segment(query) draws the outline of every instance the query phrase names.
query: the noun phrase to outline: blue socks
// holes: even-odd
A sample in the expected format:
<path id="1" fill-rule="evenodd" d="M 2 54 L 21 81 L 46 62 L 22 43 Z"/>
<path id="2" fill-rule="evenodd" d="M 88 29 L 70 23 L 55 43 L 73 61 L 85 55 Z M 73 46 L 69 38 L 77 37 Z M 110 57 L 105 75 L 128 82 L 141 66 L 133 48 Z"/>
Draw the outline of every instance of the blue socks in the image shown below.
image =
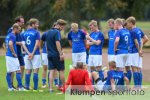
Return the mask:
<path id="1" fill-rule="evenodd" d="M 99 75 L 99 78 L 102 80 L 104 80 L 104 75 L 102 70 L 98 71 Z"/>
<path id="2" fill-rule="evenodd" d="M 46 79 L 44 77 L 42 80 L 42 84 L 45 85 L 46 83 Z"/>
<path id="3" fill-rule="evenodd" d="M 138 72 L 139 81 L 137 82 L 139 82 L 138 84 L 141 88 L 142 84 L 142 72 Z"/>
<path id="4" fill-rule="evenodd" d="M 26 74 L 25 77 L 25 86 L 28 90 L 29 89 L 30 83 L 30 78 L 31 74 Z"/>
<path id="5" fill-rule="evenodd" d="M 7 73 L 6 76 L 7 83 L 9 88 L 12 88 L 11 77 L 11 73 Z"/>
<path id="6" fill-rule="evenodd" d="M 131 81 L 132 74 L 131 70 L 128 70 L 127 73 L 127 75 L 126 75 L 129 80 L 130 83 Z"/>
<path id="7" fill-rule="evenodd" d="M 22 88 L 22 80 L 21 73 L 16 73 L 16 77 L 18 84 L 19 88 Z"/>
<path id="8" fill-rule="evenodd" d="M 138 72 L 133 72 L 133 78 L 135 87 L 139 86 L 138 85 L 139 77 L 138 76 Z"/>
<path id="9" fill-rule="evenodd" d="M 38 88 L 38 74 L 36 73 L 34 73 L 33 78 L 34 86 L 34 90 L 37 90 Z"/>
<path id="10" fill-rule="evenodd" d="M 58 85 L 58 78 L 54 78 L 54 84 L 57 85 Z"/>

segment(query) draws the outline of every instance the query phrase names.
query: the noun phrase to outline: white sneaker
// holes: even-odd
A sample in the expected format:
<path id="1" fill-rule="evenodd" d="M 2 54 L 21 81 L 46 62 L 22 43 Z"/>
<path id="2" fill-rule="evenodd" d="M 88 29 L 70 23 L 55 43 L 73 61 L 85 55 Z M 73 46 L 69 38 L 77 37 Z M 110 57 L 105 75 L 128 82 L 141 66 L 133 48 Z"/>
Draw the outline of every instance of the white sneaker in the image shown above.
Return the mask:
<path id="1" fill-rule="evenodd" d="M 12 88 L 8 88 L 8 91 L 18 91 L 16 89 Z"/>
<path id="2" fill-rule="evenodd" d="M 22 87 L 22 88 L 17 89 L 20 91 L 28 91 L 28 90 Z"/>
<path id="3" fill-rule="evenodd" d="M 46 88 L 46 84 L 41 86 L 43 87 L 41 88 Z"/>

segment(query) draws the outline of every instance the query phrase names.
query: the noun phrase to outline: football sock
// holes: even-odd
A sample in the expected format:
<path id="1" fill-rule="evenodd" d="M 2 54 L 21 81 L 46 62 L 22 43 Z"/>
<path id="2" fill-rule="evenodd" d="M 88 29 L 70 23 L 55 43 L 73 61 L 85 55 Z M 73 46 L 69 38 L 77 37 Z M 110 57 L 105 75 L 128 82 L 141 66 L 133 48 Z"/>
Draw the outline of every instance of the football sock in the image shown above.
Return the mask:
<path id="1" fill-rule="evenodd" d="M 36 73 L 34 73 L 33 78 L 34 86 L 34 90 L 37 90 L 38 88 L 38 74 Z"/>
<path id="2" fill-rule="evenodd" d="M 26 74 L 25 77 L 25 86 L 28 90 L 29 89 L 30 83 L 30 78 L 31 74 Z"/>
<path id="3" fill-rule="evenodd" d="M 21 73 L 16 73 L 16 77 L 18 84 L 19 88 L 22 88 L 22 82 Z"/>
<path id="4" fill-rule="evenodd" d="M 6 76 L 7 83 L 9 88 L 12 88 L 11 75 L 11 73 L 7 73 Z"/>

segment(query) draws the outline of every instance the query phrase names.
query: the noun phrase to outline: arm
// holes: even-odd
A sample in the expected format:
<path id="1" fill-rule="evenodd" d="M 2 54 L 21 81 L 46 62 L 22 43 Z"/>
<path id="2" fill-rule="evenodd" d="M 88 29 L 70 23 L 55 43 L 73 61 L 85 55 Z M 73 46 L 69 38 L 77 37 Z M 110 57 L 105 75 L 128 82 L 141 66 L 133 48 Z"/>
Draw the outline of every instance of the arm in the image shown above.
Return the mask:
<path id="1" fill-rule="evenodd" d="M 72 48 L 72 42 L 73 41 L 69 40 L 69 44 Z"/>
<path id="2" fill-rule="evenodd" d="M 130 85 L 129 87 L 130 84 L 129 81 L 127 77 L 124 77 L 124 80 L 128 89 L 130 89 Z"/>
<path id="3" fill-rule="evenodd" d="M 86 70 L 85 77 L 85 82 L 88 87 L 90 90 L 94 90 L 93 86 L 92 88 L 92 83 L 91 83 L 89 75 L 87 71 Z"/>
<path id="4" fill-rule="evenodd" d="M 62 92 L 65 93 L 65 92 L 72 81 L 72 73 L 71 75 L 72 71 L 72 69 L 69 73 L 68 80 L 67 80 Z"/>
<path id="5" fill-rule="evenodd" d="M 22 46 L 22 42 L 16 42 L 16 45 Z"/>
<path id="6" fill-rule="evenodd" d="M 144 35 L 143 38 L 143 45 L 147 43 L 149 39 L 148 39 L 147 35 Z"/>
<path id="7" fill-rule="evenodd" d="M 36 41 L 34 48 L 32 52 L 32 54 L 33 56 L 35 52 L 39 46 L 39 42 L 41 41 L 37 40 Z"/>
<path id="8" fill-rule="evenodd" d="M 88 38 L 93 44 L 98 45 L 101 43 L 101 40 L 95 40 L 89 36 Z"/>
<path id="9" fill-rule="evenodd" d="M 17 57 L 17 55 L 14 50 L 13 43 L 13 41 L 9 41 L 9 47 L 11 51 L 13 56 L 16 57 Z"/>
<path id="10" fill-rule="evenodd" d="M 115 82 L 113 78 L 109 81 L 111 82 L 111 88 L 113 92 L 115 89 Z"/>
<path id="11" fill-rule="evenodd" d="M 117 48 L 120 38 L 121 37 L 116 37 L 114 45 L 114 52 L 118 51 L 117 50 Z"/>
<path id="12" fill-rule="evenodd" d="M 28 50 L 25 44 L 25 41 L 22 41 L 22 46 L 26 53 L 29 55 L 31 54 Z"/>

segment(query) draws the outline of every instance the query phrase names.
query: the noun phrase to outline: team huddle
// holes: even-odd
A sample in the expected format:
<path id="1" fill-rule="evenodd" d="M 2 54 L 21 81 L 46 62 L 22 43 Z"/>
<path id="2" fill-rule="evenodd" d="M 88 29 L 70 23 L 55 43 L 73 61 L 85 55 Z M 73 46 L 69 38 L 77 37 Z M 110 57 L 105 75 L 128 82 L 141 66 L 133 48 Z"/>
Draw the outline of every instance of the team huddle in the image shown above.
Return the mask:
<path id="1" fill-rule="evenodd" d="M 40 37 L 40 32 L 38 31 L 39 23 L 38 19 L 32 18 L 30 19 L 27 24 L 26 30 L 23 31 L 24 19 L 21 15 L 15 19 L 15 24 L 8 30 L 6 40 L 5 38 L 6 54 L 6 63 L 7 71 L 6 78 L 8 86 L 8 91 L 15 91 L 13 90 L 26 91 L 31 90 L 30 81 L 31 74 L 33 71 L 33 80 L 34 84 L 33 91 L 42 91 L 38 89 L 39 75 L 39 69 L 43 64 L 42 81 L 42 88 L 46 88 L 46 83 L 47 69 L 49 70 L 48 75 L 49 92 L 53 92 L 53 80 L 58 89 L 64 93 L 69 85 L 89 85 L 91 89 L 93 89 L 92 85 L 96 85 L 96 88 L 102 90 L 116 90 L 118 86 L 125 86 L 125 85 L 129 88 L 130 83 L 133 73 L 134 87 L 136 89 L 141 89 L 142 83 L 142 68 L 143 46 L 148 40 L 147 36 L 144 34 L 140 28 L 136 27 L 136 20 L 134 17 L 130 17 L 125 20 L 118 18 L 116 20 L 112 19 L 109 19 L 108 22 L 110 29 L 108 33 L 109 42 L 108 47 L 108 56 L 109 70 L 103 70 L 102 63 L 102 52 L 104 41 L 104 36 L 102 32 L 98 28 L 97 21 L 93 20 L 89 23 L 90 35 L 83 30 L 78 28 L 78 23 L 72 23 L 70 32 L 68 34 L 68 39 L 69 43 L 72 48 L 72 63 L 73 69 L 71 69 L 66 83 L 64 73 L 65 69 L 64 60 L 64 54 L 61 45 L 61 30 L 65 30 L 64 29 L 66 25 L 66 21 L 62 19 L 57 20 L 52 27 L 52 28 L 45 32 Z M 16 72 L 16 78 L 18 83 L 17 90 L 13 85 L 13 80 L 14 72 Z M 22 84 L 22 80 L 24 73 L 24 67 L 25 69 L 25 85 Z M 41 56 L 40 49 L 42 49 L 42 61 Z M 89 46 L 89 50 L 85 47 L 88 45 Z"/>

